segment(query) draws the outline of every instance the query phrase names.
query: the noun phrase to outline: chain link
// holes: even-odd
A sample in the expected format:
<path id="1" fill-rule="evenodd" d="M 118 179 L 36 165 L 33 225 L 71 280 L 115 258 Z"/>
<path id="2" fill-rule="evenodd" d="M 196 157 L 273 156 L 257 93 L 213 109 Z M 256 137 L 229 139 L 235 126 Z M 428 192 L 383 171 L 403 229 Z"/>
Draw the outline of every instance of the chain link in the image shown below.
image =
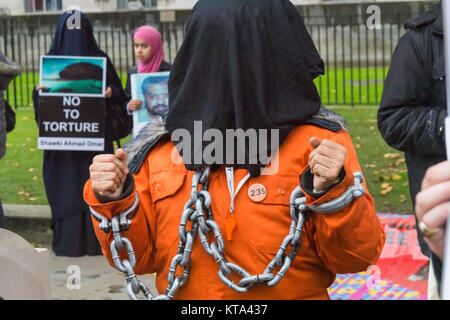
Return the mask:
<path id="1" fill-rule="evenodd" d="M 260 285 L 274 286 L 280 282 L 290 267 L 302 244 L 301 237 L 305 221 L 305 214 L 310 211 L 325 214 L 339 211 L 356 198 L 361 197 L 365 192 L 362 174 L 358 172 L 354 173 L 354 186 L 350 187 L 339 197 L 332 201 L 319 206 L 307 206 L 305 196 L 298 185 L 290 196 L 290 214 L 292 221 L 289 229 L 289 233 L 284 239 L 273 259 L 271 260 L 262 274 L 252 275 L 243 268 L 233 263 L 228 262 L 224 254 L 225 245 L 222 234 L 217 224 L 214 220 L 211 208 L 211 196 L 208 190 L 208 179 L 211 168 L 207 167 L 202 171 L 195 171 L 191 186 L 191 196 L 184 206 L 179 228 L 179 236 L 180 240 L 177 253 L 171 261 L 168 276 L 168 285 L 163 295 L 153 296 L 147 286 L 137 278 L 134 271 L 136 260 L 133 247 L 130 240 L 122 236 L 122 232 L 129 229 L 132 217 L 136 214 L 139 204 L 139 198 L 137 192 L 135 193 L 136 199 L 132 207 L 109 220 L 90 208 L 92 215 L 99 223 L 99 228 L 106 233 L 113 232 L 113 239 L 110 246 L 113 261 L 117 269 L 123 273 L 127 282 L 127 292 L 131 300 L 138 300 L 137 294 L 142 293 L 147 300 L 172 300 L 179 289 L 185 285 L 189 277 L 191 265 L 191 255 L 194 241 L 197 234 L 206 253 L 214 258 L 219 267 L 218 276 L 223 283 L 237 292 L 244 293 L 249 291 L 253 286 Z M 228 278 L 233 272 L 242 277 L 238 284 Z M 128 259 L 121 260 L 119 252 L 125 249 Z M 211 232 L 215 241 L 210 243 L 206 235 Z M 178 269 L 182 270 L 182 276 L 176 275 Z M 187 230 L 188 222 L 190 222 L 191 230 Z M 276 268 L 278 272 L 273 273 Z"/>

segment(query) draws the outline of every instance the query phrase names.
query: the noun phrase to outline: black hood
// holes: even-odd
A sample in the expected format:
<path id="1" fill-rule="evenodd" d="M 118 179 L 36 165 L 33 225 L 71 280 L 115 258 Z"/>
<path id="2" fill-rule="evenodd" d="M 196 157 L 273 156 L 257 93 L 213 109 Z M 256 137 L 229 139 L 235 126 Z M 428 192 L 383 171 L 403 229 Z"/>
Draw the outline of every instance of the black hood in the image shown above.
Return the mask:
<path id="1" fill-rule="evenodd" d="M 192 16 L 187 25 L 185 40 L 174 62 L 169 82 L 169 111 L 166 128 L 171 133 L 180 128 L 188 130 L 194 137 L 194 121 L 202 121 L 202 130 L 217 129 L 225 135 L 226 129 L 257 129 L 279 129 L 280 146 L 294 128 L 304 122 L 319 111 L 321 102 L 313 79 L 324 72 L 324 64 L 318 53 L 301 17 L 292 3 L 288 0 L 200 0 L 194 7 Z M 265 165 L 258 159 L 258 164 L 250 163 L 248 156 L 244 164 L 226 164 L 234 167 L 248 169 L 253 176 L 259 175 L 259 169 Z M 207 144 L 203 142 L 203 146 L 194 150 L 194 141 L 191 141 L 192 148 L 190 165 L 185 163 L 188 170 L 194 170 L 206 164 L 194 163 L 195 153 L 203 152 Z M 271 153 L 270 133 L 267 139 L 267 149 Z M 228 152 L 224 149 L 224 156 Z"/>
<path id="2" fill-rule="evenodd" d="M 419 28 L 423 26 L 428 25 L 435 22 L 438 19 L 440 19 L 440 29 L 442 33 L 442 5 L 440 0 L 439 2 L 433 5 L 430 10 L 424 13 L 420 14 L 409 20 L 404 24 L 404 28 L 408 30 L 413 29 Z"/>

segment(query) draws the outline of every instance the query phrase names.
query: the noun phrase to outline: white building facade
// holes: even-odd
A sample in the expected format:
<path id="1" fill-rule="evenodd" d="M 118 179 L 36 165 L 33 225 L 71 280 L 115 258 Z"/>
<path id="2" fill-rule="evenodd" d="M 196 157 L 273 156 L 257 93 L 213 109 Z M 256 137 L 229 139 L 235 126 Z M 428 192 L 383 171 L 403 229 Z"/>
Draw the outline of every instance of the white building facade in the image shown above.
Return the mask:
<path id="1" fill-rule="evenodd" d="M 13 16 L 32 15 L 59 14 L 72 5 L 78 6 L 83 12 L 88 13 L 115 12 L 120 11 L 133 10 L 168 11 L 172 10 L 177 11 L 184 11 L 191 10 L 198 0 L 0 0 L 0 15 L 4 14 Z M 325 4 L 329 5 L 351 3 L 372 3 L 395 2 L 411 2 L 411 0 L 290 0 L 294 5 L 299 6 Z"/>

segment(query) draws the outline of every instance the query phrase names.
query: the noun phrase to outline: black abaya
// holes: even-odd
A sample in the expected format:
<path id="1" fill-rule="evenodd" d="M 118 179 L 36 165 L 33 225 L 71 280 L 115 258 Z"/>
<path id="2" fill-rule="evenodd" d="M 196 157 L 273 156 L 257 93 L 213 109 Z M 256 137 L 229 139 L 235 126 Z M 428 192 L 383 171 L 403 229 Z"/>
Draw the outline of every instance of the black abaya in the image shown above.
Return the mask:
<path id="1" fill-rule="evenodd" d="M 100 153 L 96 152 L 70 151 L 44 151 L 43 178 L 47 196 L 52 212 L 52 227 L 54 234 L 52 249 L 57 256 L 69 256 L 73 257 L 87 255 L 101 255 L 101 249 L 93 229 L 89 208 L 84 201 L 82 192 L 84 185 L 89 178 L 89 168 L 93 158 Z M 92 28 L 86 17 L 81 12 L 81 29 L 67 30 L 66 21 L 73 14 L 66 12 L 60 17 L 57 30 L 48 55 L 81 56 L 107 57 L 107 87 L 111 88 L 113 93 L 112 97 L 106 100 L 106 109 L 111 101 L 119 103 L 125 107 L 126 97 L 119 79 L 110 60 L 104 52 L 99 49 L 93 35 Z M 110 138 L 105 136 L 105 149 L 103 153 L 113 153 L 113 144 Z M 33 98 L 37 122 L 38 121 L 39 99 L 39 94 L 35 90 Z"/>

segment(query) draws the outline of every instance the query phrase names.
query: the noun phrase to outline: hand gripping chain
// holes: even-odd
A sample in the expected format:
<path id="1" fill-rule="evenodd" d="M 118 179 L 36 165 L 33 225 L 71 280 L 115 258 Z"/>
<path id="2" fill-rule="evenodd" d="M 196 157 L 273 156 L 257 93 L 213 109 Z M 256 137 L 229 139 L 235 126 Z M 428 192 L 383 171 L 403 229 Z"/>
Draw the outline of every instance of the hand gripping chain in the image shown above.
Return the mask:
<path id="1" fill-rule="evenodd" d="M 329 202 L 316 206 L 306 206 L 306 198 L 298 185 L 290 196 L 290 213 L 292 220 L 289 233 L 284 239 L 276 255 L 261 274 L 252 275 L 243 268 L 228 261 L 224 255 L 225 244 L 220 229 L 215 221 L 210 207 L 211 203 L 211 196 L 208 190 L 208 179 L 211 168 L 207 167 L 202 171 L 195 172 L 192 181 L 191 196 L 184 207 L 179 229 L 179 236 L 180 240 L 177 253 L 171 262 L 168 275 L 168 285 L 164 294 L 153 296 L 148 288 L 142 281 L 138 280 L 134 272 L 136 260 L 131 242 L 126 238 L 122 236 L 122 232 L 129 229 L 132 217 L 136 214 L 139 204 L 139 198 L 137 192 L 135 193 L 136 199 L 132 206 L 127 210 L 109 220 L 90 208 L 91 213 L 99 223 L 99 228 L 106 233 L 113 232 L 114 239 L 111 244 L 110 248 L 115 266 L 123 273 L 127 281 L 127 291 L 130 298 L 134 300 L 138 299 L 137 294 L 141 291 L 147 300 L 169 300 L 173 299 L 178 289 L 186 284 L 189 276 L 191 265 L 191 254 L 196 235 L 198 235 L 205 251 L 215 259 L 219 266 L 218 278 L 225 284 L 237 292 L 244 293 L 250 290 L 253 286 L 260 285 L 274 286 L 284 277 L 301 246 L 301 237 L 305 220 L 304 214 L 308 211 L 324 214 L 329 214 L 340 211 L 355 199 L 364 195 L 363 176 L 360 172 L 354 172 L 354 185 L 350 187 L 339 197 Z M 233 271 L 242 277 L 239 283 L 232 282 L 228 277 Z M 121 260 L 118 252 L 125 248 L 129 259 Z M 215 240 L 210 244 L 206 236 L 209 232 L 213 234 Z M 182 270 L 182 276 L 175 275 L 178 268 Z M 191 229 L 187 230 L 187 222 L 191 220 Z M 272 272 L 279 266 L 277 273 Z M 290 244 L 290 251 L 286 253 Z"/>

